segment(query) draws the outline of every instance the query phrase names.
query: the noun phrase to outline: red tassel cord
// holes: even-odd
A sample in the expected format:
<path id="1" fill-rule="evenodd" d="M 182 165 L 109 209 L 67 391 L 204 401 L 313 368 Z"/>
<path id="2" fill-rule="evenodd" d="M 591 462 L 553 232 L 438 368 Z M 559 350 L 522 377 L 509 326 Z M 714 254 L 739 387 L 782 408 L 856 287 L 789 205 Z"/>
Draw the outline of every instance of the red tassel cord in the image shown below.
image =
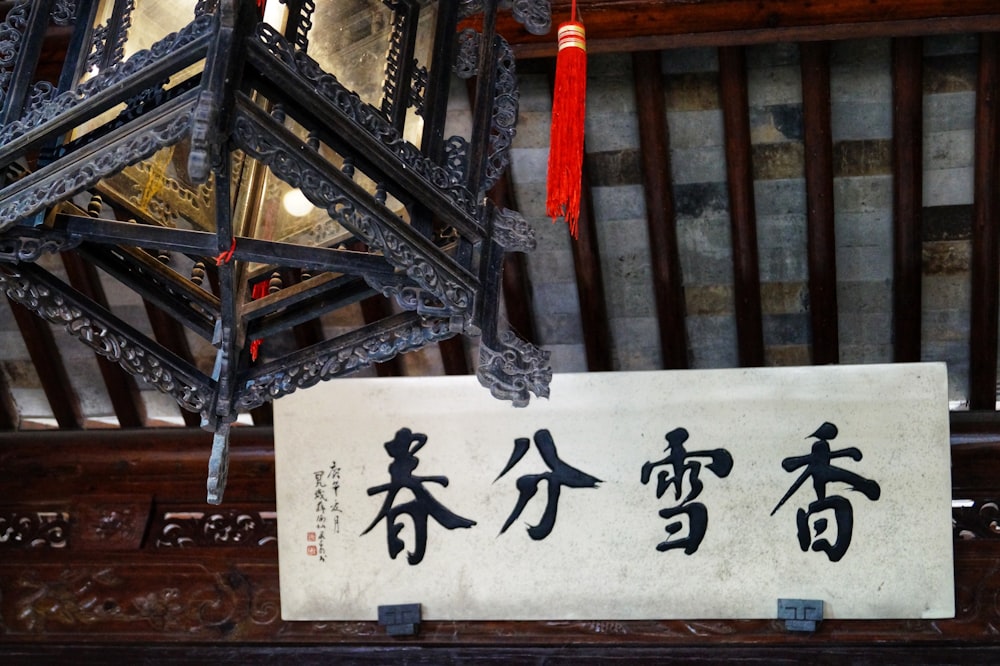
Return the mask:
<path id="1" fill-rule="evenodd" d="M 268 280 L 261 280 L 253 285 L 251 296 L 253 300 L 261 298 L 268 294 Z M 258 357 L 259 351 L 262 341 L 261 339 L 255 339 L 251 341 L 250 350 L 251 360 L 256 361 Z"/>
<path id="2" fill-rule="evenodd" d="M 554 220 L 561 216 L 568 225 L 572 236 L 577 239 L 581 192 L 586 92 L 586 52 L 585 29 L 581 22 L 572 20 L 561 25 L 558 31 L 558 50 L 552 116 L 547 182 L 547 197 L 546 214 Z M 572 5 L 572 16 L 576 17 L 576 1 Z"/>
<path id="3" fill-rule="evenodd" d="M 221 266 L 230 262 L 234 257 L 236 246 L 236 238 L 234 235 L 230 248 L 226 251 L 222 252 L 215 257 L 216 266 Z"/>

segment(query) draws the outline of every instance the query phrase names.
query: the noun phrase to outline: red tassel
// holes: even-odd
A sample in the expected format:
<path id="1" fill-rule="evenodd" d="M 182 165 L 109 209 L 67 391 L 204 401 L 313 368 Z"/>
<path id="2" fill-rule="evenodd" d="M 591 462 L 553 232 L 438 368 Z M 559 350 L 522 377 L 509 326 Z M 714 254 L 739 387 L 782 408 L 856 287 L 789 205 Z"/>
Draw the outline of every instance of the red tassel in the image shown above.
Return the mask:
<path id="1" fill-rule="evenodd" d="M 268 294 L 268 280 L 261 280 L 253 285 L 251 296 L 253 300 L 261 298 Z M 258 357 L 259 351 L 262 341 L 261 339 L 255 339 L 251 341 L 250 350 L 251 360 L 256 361 Z"/>
<path id="2" fill-rule="evenodd" d="M 573 237 L 577 238 L 581 191 L 586 88 L 586 53 L 585 30 L 581 22 L 571 21 L 561 25 L 558 31 L 558 49 L 550 140 L 547 183 L 547 215 L 554 219 L 563 217 Z"/>

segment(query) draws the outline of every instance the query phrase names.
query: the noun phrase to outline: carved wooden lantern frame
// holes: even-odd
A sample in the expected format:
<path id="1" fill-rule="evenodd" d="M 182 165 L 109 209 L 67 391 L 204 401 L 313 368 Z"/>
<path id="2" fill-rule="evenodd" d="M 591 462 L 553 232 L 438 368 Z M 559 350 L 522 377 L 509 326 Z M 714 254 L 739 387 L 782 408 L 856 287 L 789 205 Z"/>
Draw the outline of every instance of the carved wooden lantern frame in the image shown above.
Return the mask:
<path id="1" fill-rule="evenodd" d="M 188 25 L 125 57 L 134 10 L 146 0 L 17 0 L 0 27 L 0 169 L 0 288 L 10 297 L 200 415 L 203 427 L 215 433 L 208 478 L 208 501 L 221 502 L 227 474 L 229 428 L 239 414 L 294 391 L 456 335 L 481 336 L 478 378 L 496 396 L 520 405 L 549 391 L 548 355 L 502 328 L 498 310 L 503 253 L 533 248 L 533 233 L 519 213 L 494 206 L 485 195 L 507 167 L 517 114 L 517 91 L 512 50 L 494 31 L 497 1 L 380 0 L 372 3 L 389 16 L 387 56 L 378 62 L 382 105 L 366 102 L 312 57 L 314 0 L 284 0 L 284 26 L 263 22 L 260 3 L 252 0 L 198 0 Z M 74 252 L 215 345 L 214 370 L 201 371 L 41 267 L 35 260 L 49 252 Z M 268 344 L 295 326 L 376 294 L 395 302 L 394 315 L 301 348 Z M 286 238 L 261 232 L 260 216 L 268 182 L 299 189 L 323 219 Z M 470 137 L 443 138 L 452 71 L 476 81 Z M 59 82 L 35 82 L 34 75 L 50 23 L 72 27 L 67 58 Z M 548 30 L 548 1 L 518 0 L 512 9 L 533 30 Z M 431 23 L 430 67 L 418 61 L 414 50 L 419 28 Z M 483 11 L 483 33 L 456 30 L 461 18 Z M 423 120 L 418 141 L 403 138 L 413 112 Z"/>

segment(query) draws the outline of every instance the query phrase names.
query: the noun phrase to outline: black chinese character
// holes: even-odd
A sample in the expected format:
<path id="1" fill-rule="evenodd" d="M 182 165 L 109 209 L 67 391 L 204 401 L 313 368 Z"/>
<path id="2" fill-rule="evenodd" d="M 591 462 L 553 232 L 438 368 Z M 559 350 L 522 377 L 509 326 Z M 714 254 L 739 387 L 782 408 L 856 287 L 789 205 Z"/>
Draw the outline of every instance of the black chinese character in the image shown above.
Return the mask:
<path id="1" fill-rule="evenodd" d="M 531 539 L 538 540 L 546 538 L 551 532 L 555 523 L 562 486 L 573 488 L 596 488 L 600 480 L 567 464 L 558 457 L 555 444 L 549 430 L 541 429 L 534 434 L 534 443 L 542 459 L 550 471 L 541 473 L 521 476 L 516 482 L 519 496 L 515 507 L 500 531 L 501 535 L 514 522 L 537 492 L 541 481 L 546 481 L 548 501 L 539 524 L 526 528 Z M 506 466 L 494 482 L 502 477 L 523 458 L 530 446 L 529 438 L 516 438 L 512 454 Z"/>
<path id="2" fill-rule="evenodd" d="M 853 511 L 850 502 L 844 497 L 837 495 L 827 497 L 826 484 L 833 482 L 841 482 L 860 492 L 874 502 L 880 498 L 880 487 L 875 481 L 863 478 L 857 474 L 831 465 L 833 458 L 848 457 L 856 461 L 862 460 L 862 452 L 856 446 L 831 452 L 829 441 L 836 438 L 839 429 L 833 424 L 825 421 L 810 437 L 816 437 L 809 455 L 788 457 L 782 461 L 782 467 L 789 472 L 805 466 L 803 471 L 771 512 L 772 516 L 808 478 L 812 477 L 817 499 L 808 505 L 808 511 L 800 508 L 797 513 L 797 534 L 801 549 L 806 552 L 812 542 L 812 551 L 825 551 L 830 561 L 837 562 L 844 556 L 850 544 L 853 530 Z M 826 510 L 833 510 L 836 523 L 836 538 L 832 544 L 827 538 L 818 538 L 828 528 L 828 521 L 823 517 L 815 521 L 815 541 L 810 533 L 809 518 Z"/>
<path id="3" fill-rule="evenodd" d="M 704 466 L 720 478 L 728 476 L 734 463 L 729 452 L 721 448 L 715 450 L 687 452 L 683 445 L 690 435 L 685 428 L 677 428 L 664 435 L 669 444 L 664 450 L 669 455 L 657 462 L 647 461 L 642 467 L 641 482 L 648 485 L 653 468 L 663 466 L 667 468 L 657 474 L 656 497 L 661 498 L 670 486 L 674 485 L 674 498 L 680 505 L 659 510 L 659 515 L 669 520 L 686 514 L 688 520 L 688 536 L 676 539 L 671 538 L 683 529 L 684 523 L 680 520 L 674 520 L 666 525 L 665 530 L 669 536 L 655 547 L 661 552 L 682 547 L 687 555 L 694 553 L 698 548 L 706 533 L 708 524 L 708 511 L 703 503 L 692 501 L 699 496 L 704 486 L 699 477 L 702 465 L 696 458 L 709 459 Z M 690 488 L 685 494 L 684 477 L 687 472 Z"/>
<path id="4" fill-rule="evenodd" d="M 423 559 L 426 547 L 428 517 L 432 517 L 446 529 L 467 528 L 473 526 L 475 522 L 454 514 L 440 503 L 423 487 L 424 483 L 437 483 L 446 487 L 450 481 L 444 476 L 419 477 L 412 474 L 419 464 L 419 460 L 414 454 L 427 442 L 427 435 L 420 433 L 413 433 L 407 428 L 401 428 L 395 435 L 394 439 L 384 444 L 385 449 L 393 460 L 388 466 L 391 482 L 367 489 L 367 494 L 371 496 L 384 492 L 388 493 L 377 516 L 362 534 L 366 534 L 385 517 L 387 521 L 387 539 L 390 556 L 394 559 L 405 548 L 399 534 L 404 524 L 395 520 L 402 514 L 410 515 L 414 523 L 416 548 L 406 556 L 410 565 L 416 565 Z M 415 499 L 393 506 L 396 497 L 401 489 L 408 489 Z"/>

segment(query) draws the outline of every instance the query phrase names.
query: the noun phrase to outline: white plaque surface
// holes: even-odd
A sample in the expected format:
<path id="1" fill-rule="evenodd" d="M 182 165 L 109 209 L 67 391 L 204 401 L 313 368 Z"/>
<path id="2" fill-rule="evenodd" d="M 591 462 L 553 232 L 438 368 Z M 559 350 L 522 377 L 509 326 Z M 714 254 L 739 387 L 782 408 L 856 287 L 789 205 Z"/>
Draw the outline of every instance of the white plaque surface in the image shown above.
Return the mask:
<path id="1" fill-rule="evenodd" d="M 382 604 L 421 603 L 424 618 L 465 620 L 774 618 L 778 598 L 822 599 L 826 618 L 937 618 L 954 616 L 949 436 L 945 368 L 942 363 L 691 371 L 632 372 L 555 375 L 550 397 L 520 409 L 495 399 L 471 377 L 334 380 L 275 401 L 276 475 L 282 617 L 291 620 L 373 620 Z"/>

